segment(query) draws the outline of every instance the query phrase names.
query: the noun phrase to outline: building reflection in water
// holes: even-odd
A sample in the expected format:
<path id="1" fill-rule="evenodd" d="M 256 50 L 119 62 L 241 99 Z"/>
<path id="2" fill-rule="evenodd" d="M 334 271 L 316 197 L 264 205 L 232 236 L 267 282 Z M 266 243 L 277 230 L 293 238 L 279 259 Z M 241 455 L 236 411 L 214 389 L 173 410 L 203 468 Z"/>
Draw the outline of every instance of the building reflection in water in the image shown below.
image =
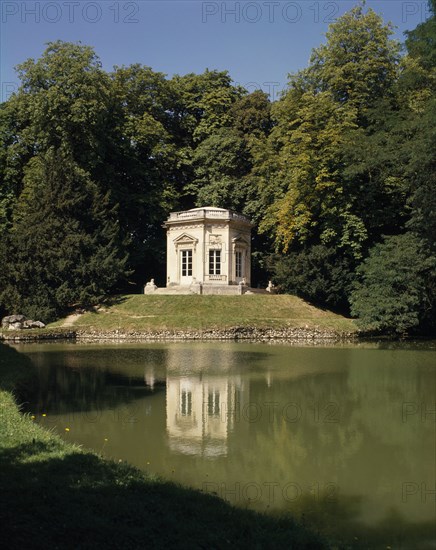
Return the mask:
<path id="1" fill-rule="evenodd" d="M 192 348 L 189 373 L 184 374 L 181 365 L 183 358 L 179 351 L 168 359 L 166 385 L 166 424 L 169 446 L 172 451 L 188 455 L 211 457 L 227 456 L 228 438 L 240 414 L 241 407 L 248 397 L 248 390 L 239 375 L 221 374 L 230 372 L 235 363 L 234 353 L 224 351 L 218 354 L 216 349 L 203 349 L 192 362 Z M 209 365 L 214 371 L 219 366 L 220 375 L 203 374 L 210 371 Z"/>
<path id="2" fill-rule="evenodd" d="M 171 450 L 185 454 L 206 456 L 213 457 L 227 455 L 227 441 L 229 433 L 233 428 L 235 420 L 240 410 L 241 383 L 237 380 L 233 380 L 226 377 L 207 377 L 195 376 L 182 378 L 167 376 L 166 413 L 167 431 Z"/>
<path id="3" fill-rule="evenodd" d="M 147 366 L 145 370 L 144 377 L 144 381 L 146 386 L 153 390 L 155 385 L 156 380 L 154 368 L 151 366 Z"/>

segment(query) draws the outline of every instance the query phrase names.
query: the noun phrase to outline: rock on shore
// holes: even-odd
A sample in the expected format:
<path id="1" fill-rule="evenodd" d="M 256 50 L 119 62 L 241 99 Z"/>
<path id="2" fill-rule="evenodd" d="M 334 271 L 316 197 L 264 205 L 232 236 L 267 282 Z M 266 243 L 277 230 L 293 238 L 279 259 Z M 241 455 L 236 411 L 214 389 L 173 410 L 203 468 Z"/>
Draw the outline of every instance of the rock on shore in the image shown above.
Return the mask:
<path id="1" fill-rule="evenodd" d="M 28 319 L 23 315 L 18 314 L 16 315 L 11 315 L 3 318 L 1 324 L 2 329 L 11 330 L 17 330 L 41 328 L 45 328 L 45 324 L 40 321 L 36 321 Z"/>

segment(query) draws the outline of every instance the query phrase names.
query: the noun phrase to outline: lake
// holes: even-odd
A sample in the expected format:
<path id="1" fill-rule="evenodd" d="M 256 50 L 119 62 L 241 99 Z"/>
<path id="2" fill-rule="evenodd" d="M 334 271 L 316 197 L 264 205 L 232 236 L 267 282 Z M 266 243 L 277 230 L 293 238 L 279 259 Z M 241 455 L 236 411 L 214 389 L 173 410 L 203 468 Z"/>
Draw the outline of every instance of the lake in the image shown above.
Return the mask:
<path id="1" fill-rule="evenodd" d="M 145 471 L 221 496 L 235 505 L 273 513 L 290 512 L 334 539 L 346 540 L 351 545 L 374 548 L 436 548 L 435 516 L 436 342 L 402 343 L 367 343 L 309 346 L 278 343 L 179 342 L 175 343 L 93 344 L 69 343 L 22 344 L 13 346 L 31 359 L 38 374 L 38 382 L 25 409 L 36 416 L 35 421 L 58 432 L 65 439 L 82 445 L 117 461 L 126 461 Z"/>

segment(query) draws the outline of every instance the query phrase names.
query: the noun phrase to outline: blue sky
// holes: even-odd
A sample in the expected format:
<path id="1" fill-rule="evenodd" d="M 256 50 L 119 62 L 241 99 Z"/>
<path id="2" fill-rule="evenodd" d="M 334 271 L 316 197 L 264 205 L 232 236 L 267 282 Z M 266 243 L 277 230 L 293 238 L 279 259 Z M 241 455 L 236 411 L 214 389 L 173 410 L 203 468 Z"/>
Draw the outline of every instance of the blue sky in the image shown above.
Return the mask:
<path id="1" fill-rule="evenodd" d="M 126 65 L 138 62 L 169 75 L 203 72 L 206 68 L 228 70 L 233 80 L 251 90 L 262 88 L 274 98 L 286 84 L 288 73 L 299 70 L 307 65 L 311 50 L 322 42 L 329 23 L 357 3 L 349 0 L 325 1 L 308 0 L 292 1 L 266 0 L 255 1 L 149 0 L 84 0 L 16 1 L 0 0 L 1 8 L 0 66 L 1 100 L 5 99 L 18 83 L 13 67 L 29 57 L 38 58 L 41 54 L 45 43 L 59 39 L 67 41 L 78 41 L 94 47 L 106 70 L 111 70 L 114 65 Z M 427 17 L 427 1 L 368 0 L 366 4 L 396 26 L 395 36 L 402 41 L 404 30 L 414 28 Z"/>

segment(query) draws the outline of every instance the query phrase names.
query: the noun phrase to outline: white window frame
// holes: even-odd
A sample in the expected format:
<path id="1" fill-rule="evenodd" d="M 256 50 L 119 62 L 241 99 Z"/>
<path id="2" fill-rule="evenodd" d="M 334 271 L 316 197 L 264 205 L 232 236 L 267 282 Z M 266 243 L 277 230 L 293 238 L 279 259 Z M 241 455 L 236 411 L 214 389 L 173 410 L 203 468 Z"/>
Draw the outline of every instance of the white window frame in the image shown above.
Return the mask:
<path id="1" fill-rule="evenodd" d="M 208 262 L 208 274 L 214 276 L 222 276 L 222 260 L 221 249 L 209 249 Z"/>
<path id="2" fill-rule="evenodd" d="M 192 249 L 183 249 L 180 251 L 181 257 L 181 277 L 192 277 L 193 271 L 193 253 Z"/>

